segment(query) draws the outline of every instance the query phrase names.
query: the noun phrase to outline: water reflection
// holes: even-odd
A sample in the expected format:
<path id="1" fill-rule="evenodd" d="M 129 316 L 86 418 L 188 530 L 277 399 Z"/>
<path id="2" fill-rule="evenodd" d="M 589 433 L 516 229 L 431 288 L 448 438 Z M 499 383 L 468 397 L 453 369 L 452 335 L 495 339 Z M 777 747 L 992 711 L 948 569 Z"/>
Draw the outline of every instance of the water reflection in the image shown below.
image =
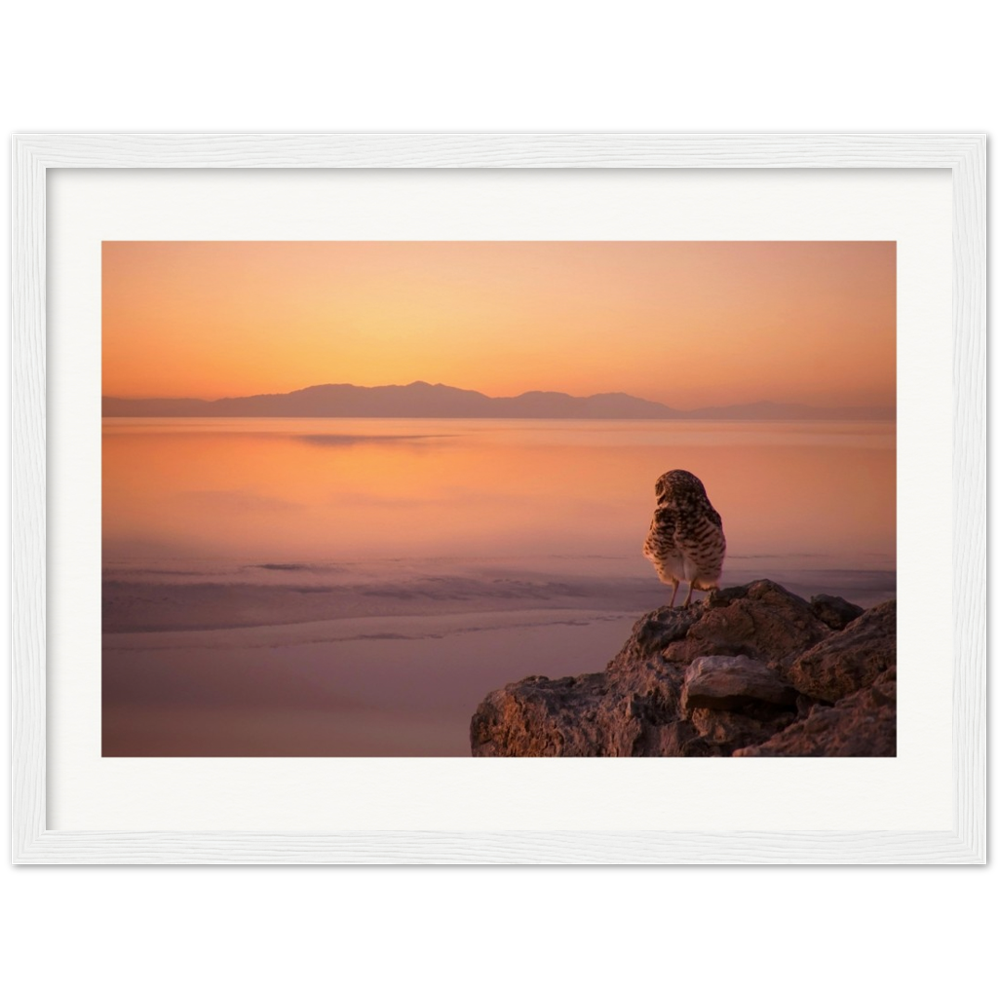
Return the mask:
<path id="1" fill-rule="evenodd" d="M 393 421 L 370 420 L 106 420 L 104 440 L 105 567 L 142 563 L 154 566 L 181 558 L 279 562 L 395 556 L 417 557 L 522 555 L 538 568 L 554 557 L 585 554 L 621 557 L 642 568 L 641 543 L 652 505 L 652 482 L 667 468 L 688 468 L 702 479 L 725 522 L 731 560 L 762 554 L 793 558 L 805 552 L 841 567 L 892 567 L 895 553 L 895 446 L 893 425 L 676 422 Z"/>

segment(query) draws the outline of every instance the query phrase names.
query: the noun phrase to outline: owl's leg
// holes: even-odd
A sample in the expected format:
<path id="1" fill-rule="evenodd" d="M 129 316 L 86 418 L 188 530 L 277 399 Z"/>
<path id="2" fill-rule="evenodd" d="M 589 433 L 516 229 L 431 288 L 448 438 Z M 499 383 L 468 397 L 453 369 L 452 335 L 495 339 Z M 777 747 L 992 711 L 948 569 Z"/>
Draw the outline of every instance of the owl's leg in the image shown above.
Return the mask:
<path id="1" fill-rule="evenodd" d="M 672 591 L 670 601 L 668 606 L 673 609 L 675 601 L 678 588 L 678 582 L 675 578 L 672 582 Z"/>
<path id="2" fill-rule="evenodd" d="M 682 605 L 683 608 L 687 608 L 690 604 L 695 587 L 694 586 L 694 581 L 689 582 L 689 588 L 685 600 Z"/>

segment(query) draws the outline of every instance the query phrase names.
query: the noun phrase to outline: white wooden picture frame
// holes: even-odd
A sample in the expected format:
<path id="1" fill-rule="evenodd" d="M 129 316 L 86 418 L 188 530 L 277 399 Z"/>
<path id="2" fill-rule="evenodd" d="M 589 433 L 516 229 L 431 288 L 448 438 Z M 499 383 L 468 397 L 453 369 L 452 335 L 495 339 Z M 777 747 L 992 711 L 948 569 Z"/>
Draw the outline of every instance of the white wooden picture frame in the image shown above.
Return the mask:
<path id="1" fill-rule="evenodd" d="M 607 134 L 53 135 L 23 134 L 13 139 L 13 542 L 13 858 L 16 863 L 109 864 L 567 863 L 572 864 L 752 863 L 843 864 L 986 863 L 987 640 L 986 370 L 986 138 L 978 134 L 736 135 Z M 283 830 L 278 819 L 274 831 L 64 830 L 47 826 L 47 767 L 46 598 L 47 560 L 59 558 L 46 548 L 46 358 L 47 175 L 50 170 L 130 169 L 541 169 L 749 170 L 950 170 L 952 195 L 953 476 L 951 525 L 954 565 L 952 621 L 954 657 L 951 707 L 953 808 L 951 829 L 875 830 L 567 830 L 336 830 L 324 833 Z"/>

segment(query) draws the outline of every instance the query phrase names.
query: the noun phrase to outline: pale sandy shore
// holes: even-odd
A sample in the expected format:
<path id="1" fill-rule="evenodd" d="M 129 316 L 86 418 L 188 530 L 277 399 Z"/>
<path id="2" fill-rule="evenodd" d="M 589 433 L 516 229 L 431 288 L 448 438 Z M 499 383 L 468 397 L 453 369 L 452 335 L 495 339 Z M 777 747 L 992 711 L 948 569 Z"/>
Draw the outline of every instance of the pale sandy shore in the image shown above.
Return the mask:
<path id="1" fill-rule="evenodd" d="M 467 756 L 469 721 L 484 693 L 533 674 L 557 677 L 599 671 L 624 643 L 636 618 L 665 601 L 666 589 L 655 580 L 606 575 L 557 576 L 536 572 L 439 573 L 366 579 L 332 570 L 283 565 L 278 568 L 256 567 L 250 576 L 146 571 L 104 580 L 103 753 L 109 756 Z M 813 578 L 804 572 L 784 584 L 805 597 L 822 592 L 839 593 L 868 608 L 894 593 L 894 575 L 880 571 L 826 572 Z"/>
<path id="2" fill-rule="evenodd" d="M 468 723 L 483 693 L 527 674 L 574 674 L 610 659 L 628 635 L 634 616 L 629 612 L 581 611 L 531 611 L 454 615 L 385 617 L 218 630 L 106 635 L 103 660 L 105 756 L 468 756 Z"/>
<path id="3" fill-rule="evenodd" d="M 430 617 L 453 614 L 488 615 L 495 611 L 514 612 L 593 609 L 642 613 L 664 602 L 667 592 L 642 562 L 643 575 L 559 575 L 535 571 L 407 573 L 361 578 L 355 573 L 295 566 L 262 572 L 260 567 L 249 567 L 237 574 L 167 573 L 106 574 L 103 586 L 103 632 L 107 634 L 239 629 L 247 627 L 376 618 Z M 895 596 L 895 572 L 880 570 L 841 570 L 800 568 L 779 574 L 766 560 L 734 561 L 734 571 L 726 574 L 725 587 L 764 577 L 780 579 L 785 587 L 807 598 L 822 592 L 838 594 L 866 608 Z"/>

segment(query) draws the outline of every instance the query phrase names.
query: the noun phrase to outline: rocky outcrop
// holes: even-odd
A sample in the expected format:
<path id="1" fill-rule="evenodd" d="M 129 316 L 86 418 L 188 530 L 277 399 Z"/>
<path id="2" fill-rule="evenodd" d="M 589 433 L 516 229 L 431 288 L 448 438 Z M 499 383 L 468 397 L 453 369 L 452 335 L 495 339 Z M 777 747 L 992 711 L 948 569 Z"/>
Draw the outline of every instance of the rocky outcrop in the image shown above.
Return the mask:
<path id="1" fill-rule="evenodd" d="M 895 601 L 865 611 L 839 598 L 822 595 L 808 602 L 770 581 L 765 580 L 716 592 L 688 608 L 660 608 L 638 620 L 627 643 L 603 672 L 553 680 L 535 675 L 488 694 L 470 723 L 473 756 L 890 756 L 895 754 Z"/>
<path id="2" fill-rule="evenodd" d="M 788 679 L 800 692 L 818 700 L 832 702 L 873 684 L 882 673 L 896 665 L 896 602 L 889 602 L 875 608 L 855 619 L 842 630 L 831 635 L 799 656 L 786 672 Z"/>
<path id="3" fill-rule="evenodd" d="M 736 750 L 733 756 L 894 756 L 896 741 L 896 669 L 894 665 L 878 676 L 871 686 L 861 689 L 830 706 L 817 704 L 800 720 L 793 723 L 762 744 Z"/>
<path id="4" fill-rule="evenodd" d="M 797 692 L 781 680 L 777 673 L 763 662 L 741 655 L 737 657 L 719 656 L 698 657 L 686 670 L 681 696 L 681 709 L 683 714 L 689 714 L 691 710 L 702 708 L 717 710 L 739 711 L 759 703 L 778 705 L 796 705 Z"/>

